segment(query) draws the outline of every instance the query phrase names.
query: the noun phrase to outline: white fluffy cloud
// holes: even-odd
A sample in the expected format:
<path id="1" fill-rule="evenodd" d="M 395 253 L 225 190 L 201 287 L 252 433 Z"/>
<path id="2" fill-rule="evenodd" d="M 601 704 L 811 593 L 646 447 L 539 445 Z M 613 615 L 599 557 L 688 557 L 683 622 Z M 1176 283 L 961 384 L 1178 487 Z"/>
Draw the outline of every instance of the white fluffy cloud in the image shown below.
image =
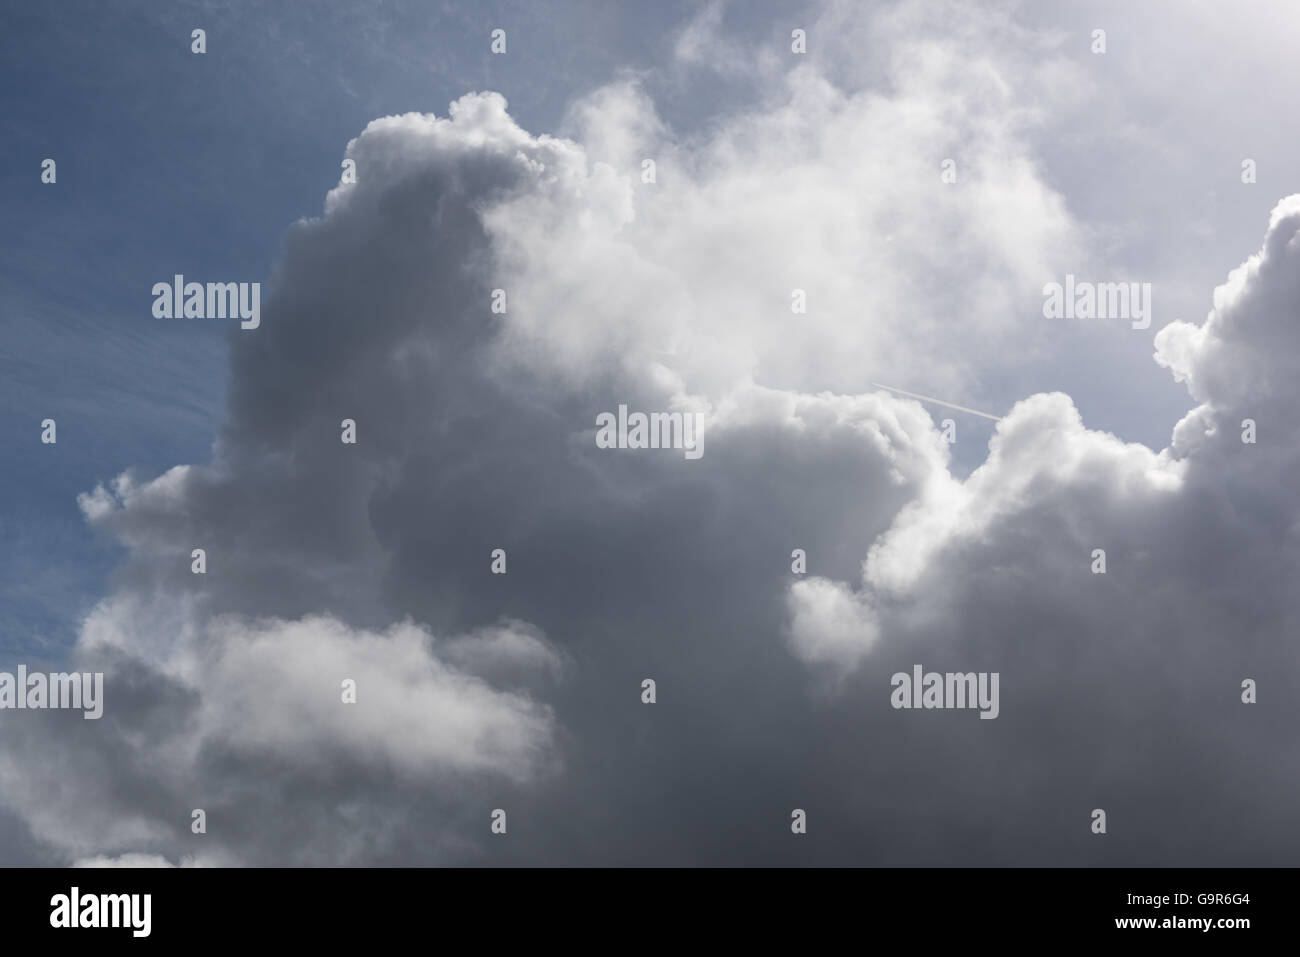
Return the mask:
<path id="1" fill-rule="evenodd" d="M 1271 581 L 1273 573 L 1241 563 L 1288 561 L 1293 546 L 1279 540 L 1277 553 L 1233 551 L 1259 527 L 1294 528 L 1289 478 L 1297 463 L 1294 405 L 1300 397 L 1296 367 L 1296 308 L 1300 301 L 1300 195 L 1276 205 L 1261 251 L 1235 270 L 1214 295 L 1214 308 L 1203 324 L 1169 324 L 1156 336 L 1156 362 L 1172 370 L 1200 403 L 1176 425 L 1170 447 L 1160 452 L 1086 428 L 1068 395 L 1040 394 L 1020 402 L 998 425 L 985 462 L 962 482 L 944 472 L 930 478 L 868 551 L 859 583 L 813 579 L 790 586 L 789 599 L 795 651 L 812 662 L 832 658 L 850 668 L 918 603 L 959 615 L 968 588 L 979 587 L 982 600 L 1015 607 L 1015 593 L 1059 594 L 1063 610 L 1087 618 L 1097 597 L 1090 587 L 1094 549 L 1107 550 L 1108 570 L 1128 596 L 1105 613 L 1134 611 L 1128 623 L 1136 633 L 1149 624 L 1137 610 L 1144 594 L 1176 595 L 1184 613 L 1221 594 L 1226 580 Z M 1291 595 L 1261 588 L 1248 598 L 1267 618 L 1287 619 Z M 1228 578 L 1217 558 L 1239 565 Z M 1256 442 L 1243 441 L 1250 419 Z"/>
<path id="2" fill-rule="evenodd" d="M 972 387 L 974 370 L 991 376 L 1011 358 L 999 343 L 1014 336 L 1019 359 L 1045 346 L 1045 327 L 1021 319 L 1024 297 L 1080 255 L 1074 224 L 1061 197 L 1043 182 L 1027 150 L 1032 116 L 1017 114 L 1014 94 L 989 62 L 967 62 L 928 50 L 929 74 L 911 79 L 892 96 L 843 92 L 810 66 L 791 70 L 764 108 L 731 117 L 703 142 L 677 142 L 634 83 L 606 87 L 575 107 L 570 123 L 587 148 L 540 158 L 537 189 L 496 207 L 486 220 L 513 303 L 505 339 L 522 362 L 558 368 L 584 382 L 621 369 L 650 379 L 656 371 L 685 394 L 718 398 L 748 379 L 785 390 L 861 393 L 888 377 L 959 395 Z M 941 183 L 941 163 L 956 161 L 957 183 Z M 806 293 L 807 313 L 792 313 L 793 290 Z M 641 182 L 642 162 L 655 162 L 655 183 Z"/>

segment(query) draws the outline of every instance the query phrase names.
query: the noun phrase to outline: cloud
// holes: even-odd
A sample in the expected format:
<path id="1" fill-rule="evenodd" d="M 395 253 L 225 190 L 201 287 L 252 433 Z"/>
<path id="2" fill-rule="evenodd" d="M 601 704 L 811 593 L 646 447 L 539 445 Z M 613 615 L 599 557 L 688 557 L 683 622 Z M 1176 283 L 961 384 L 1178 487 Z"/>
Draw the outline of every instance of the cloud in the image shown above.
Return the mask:
<path id="1" fill-rule="evenodd" d="M 1265 729 L 1288 712 L 1300 689 L 1300 670 L 1285 648 L 1299 611 L 1289 581 L 1298 569 L 1291 475 L 1296 466 L 1294 347 L 1300 284 L 1300 196 L 1285 198 L 1274 210 L 1262 248 L 1215 291 L 1214 309 L 1202 326 L 1173 323 L 1156 336 L 1157 361 L 1182 378 L 1200 404 L 1176 426 L 1171 447 L 1159 453 L 1086 428 L 1068 396 L 1048 393 L 1027 398 L 999 423 L 985 463 L 961 483 L 947 478 L 932 483 L 870 547 L 857 583 L 813 578 L 789 587 L 793 651 L 812 663 L 831 660 L 879 679 L 918 661 L 935 670 L 999 670 L 1004 704 L 998 744 L 970 757 L 952 753 L 951 739 L 925 742 L 945 774 L 989 776 L 986 799 L 1001 785 L 1025 788 L 1006 808 L 1034 820 L 1031 800 L 1056 808 L 1123 807 L 1124 857 L 1080 851 L 1071 860 L 1282 860 L 1297 836 L 1286 823 L 1283 796 L 1296 786 L 1291 744 Z M 1242 682 L 1249 677 L 1276 694 L 1269 709 L 1240 703 Z M 1253 416 L 1266 426 L 1256 444 L 1243 441 L 1243 419 Z M 1043 776 L 1027 778 L 1015 765 L 1030 760 Z M 1095 574 L 1095 549 L 1105 550 L 1106 574 Z M 1187 793 L 1196 793 L 1197 816 L 1183 811 Z"/>
<path id="2" fill-rule="evenodd" d="M 976 404 L 975 380 L 1002 375 L 1050 340 L 1033 316 L 1042 282 L 1085 254 L 1063 199 L 1039 174 L 1028 141 L 1043 108 L 1012 83 L 1036 54 L 1000 50 L 1001 14 L 967 15 L 955 35 L 936 40 L 909 18 L 886 17 L 878 35 L 908 40 L 885 85 L 854 86 L 812 63 L 762 69 L 762 101 L 691 137 L 676 134 L 636 83 L 621 79 L 573 106 L 567 138 L 524 131 L 495 92 L 462 96 L 444 117 L 411 113 L 372 121 L 346 148 L 358 178 L 329 192 L 322 215 L 291 227 L 256 330 L 232 335 L 228 419 L 208 462 L 175 467 L 150 480 L 132 471 L 80 498 L 85 519 L 129 553 L 79 638 L 77 664 L 107 672 L 105 719 L 92 723 L 25 715 L 0 753 L 0 793 L 60 862 L 138 854 L 211 863 L 1168 863 L 1278 860 L 1295 841 L 1280 703 L 1294 699 L 1295 666 L 1277 655 L 1277 633 L 1291 621 L 1290 442 L 1240 446 L 1234 419 L 1257 409 L 1267 436 L 1288 435 L 1290 316 L 1296 309 L 1293 201 L 1280 206 L 1259 261 L 1232 280 L 1205 327 L 1172 326 L 1157 337 L 1158 360 L 1186 378 L 1198 403 L 1163 453 L 1088 428 L 1066 394 L 1031 395 L 999 422 L 984 464 L 963 480 L 952 474 L 948 445 L 921 404 L 871 389 L 876 380 Z M 891 710 L 888 675 L 919 661 L 938 670 L 999 670 L 1003 699 L 997 721 Z M 706 455 L 596 448 L 595 418 L 618 407 L 705 414 Z M 1088 844 L 1087 812 L 1106 805 L 1124 840 Z M 1247 674 L 1269 675 L 1271 703 L 1243 710 L 1236 689 Z M 791 807 L 810 809 L 808 841 L 793 847 L 787 831 Z M 684 44 L 689 59 L 710 41 L 707 15 Z M 509 810 L 509 837 L 490 836 L 489 812 Z M 790 572 L 792 549 L 807 551 L 808 577 Z M 207 834 L 189 832 L 191 808 L 206 809 Z M 945 157 L 958 158 L 958 183 L 938 179 Z M 1091 574 L 1092 549 L 1107 549 L 1107 575 Z M 657 680 L 657 704 L 640 703 L 644 678 Z M 357 422 L 357 444 L 340 442 L 341 420 Z M 206 550 L 206 574 L 191 573 L 192 548 Z M 792 290 L 808 293 L 808 312 L 791 312 Z M 357 680 L 357 704 L 339 699 L 346 678 Z M 506 574 L 492 572 L 493 550 L 508 553 Z M 645 157 L 656 159 L 655 183 L 640 179 Z"/>
<path id="3" fill-rule="evenodd" d="M 852 666 L 866 652 L 878 637 L 879 631 L 870 608 L 861 604 L 849 590 L 841 584 L 817 577 L 793 584 L 790 589 L 791 626 L 792 640 L 797 654 L 809 662 L 831 662 L 841 666 Z"/>
<path id="4" fill-rule="evenodd" d="M 1018 362 L 1046 348 L 1048 326 L 1022 322 L 1020 309 L 1036 300 L 1043 281 L 1082 256 L 1076 226 L 1061 196 L 1044 182 L 1026 146 L 1037 120 L 990 61 L 936 44 L 917 48 L 928 69 L 885 97 L 870 89 L 846 93 L 809 64 L 783 68 L 762 105 L 721 119 L 707 140 L 678 141 L 633 82 L 619 82 L 576 104 L 568 119 L 592 166 L 580 199 L 553 187 L 499 206 L 488 222 L 518 306 L 504 332 L 519 359 L 583 381 L 617 367 L 649 378 L 653 369 L 691 395 L 722 396 L 747 379 L 789 391 L 863 393 L 885 378 L 961 397 L 976 388 L 974 370 L 991 377 L 1006 368 L 1010 355 L 993 344 L 1015 337 Z M 941 165 L 951 158 L 958 182 L 942 184 Z M 806 312 L 792 312 L 795 289 L 806 293 Z M 642 163 L 655 162 L 655 182 L 642 182 Z"/>
<path id="5" fill-rule="evenodd" d="M 8 797 L 39 838 L 71 855 L 141 846 L 173 857 L 183 851 L 211 864 L 276 858 L 273 837 L 279 812 L 252 809 L 246 788 L 259 788 L 258 802 L 281 798 L 328 806 L 386 786 L 397 792 L 425 791 L 433 801 L 454 782 L 477 777 L 522 782 L 554 771 L 554 720 L 550 710 L 524 694 L 499 688 L 476 673 L 480 667 L 526 684 L 539 670 L 558 678 L 559 660 L 539 631 L 508 622 L 475 635 L 439 639 L 408 621 L 380 633 L 354 629 L 331 617 L 311 616 L 292 621 L 221 616 L 204 620 L 190 610 L 169 620 L 122 595 L 100 605 L 85 624 L 79 666 L 105 671 L 106 712 L 100 729 L 59 723 L 58 761 L 49 769 L 76 784 L 50 792 L 48 778 L 32 769 L 41 749 L 50 747 L 44 727 L 31 720 L 16 729 L 0 763 Z M 206 835 L 186 837 L 194 808 L 203 808 L 219 838 L 208 846 Z M 344 703 L 344 682 L 355 690 L 355 703 Z M 288 797 L 306 786 L 320 793 Z"/>

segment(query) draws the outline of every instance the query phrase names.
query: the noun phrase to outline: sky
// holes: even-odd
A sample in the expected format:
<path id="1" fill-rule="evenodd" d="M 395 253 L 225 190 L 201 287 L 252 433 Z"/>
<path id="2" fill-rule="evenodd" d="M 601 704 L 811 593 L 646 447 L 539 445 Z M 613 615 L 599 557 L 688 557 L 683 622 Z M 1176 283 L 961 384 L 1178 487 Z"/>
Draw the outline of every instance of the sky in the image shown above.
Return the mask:
<path id="1" fill-rule="evenodd" d="M 1294 863 L 1297 690 L 1296 346 L 1300 336 L 1300 64 L 1291 56 L 1300 10 L 1286 0 L 1101 2 L 513 3 L 361 2 L 326 10 L 247 3 L 73 2 L 0 9 L 0 185 L 8 237 L 0 257 L 0 670 L 102 672 L 104 715 L 0 707 L 0 863 L 11 865 L 1270 865 Z M 156 316 L 154 284 L 186 281 L 260 283 L 260 323 Z M 895 706 L 894 680 L 922 670 L 999 676 L 998 713 Z M 604 447 L 599 418 L 622 407 L 700 420 L 699 451 Z M 1048 318 L 1045 289 L 1068 280 L 1145 289 L 1146 317 Z"/>

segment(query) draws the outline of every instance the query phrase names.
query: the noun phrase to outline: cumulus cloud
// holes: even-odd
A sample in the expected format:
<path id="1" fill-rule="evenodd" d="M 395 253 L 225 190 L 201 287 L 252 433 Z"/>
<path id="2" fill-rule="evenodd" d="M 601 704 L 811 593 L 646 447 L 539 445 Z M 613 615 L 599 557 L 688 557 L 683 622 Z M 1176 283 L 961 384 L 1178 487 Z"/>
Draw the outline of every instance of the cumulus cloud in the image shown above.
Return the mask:
<path id="1" fill-rule="evenodd" d="M 784 72 L 763 106 L 727 117 L 705 142 L 678 142 L 630 80 L 603 89 L 575 106 L 569 121 L 594 164 L 583 191 L 584 203 L 602 201 L 600 214 L 554 190 L 501 206 L 487 224 L 507 261 L 519 306 L 506 331 L 526 360 L 589 378 L 615 366 L 662 375 L 687 394 L 723 395 L 746 379 L 797 392 L 865 393 L 888 372 L 896 379 L 955 395 L 970 394 L 979 375 L 996 376 L 1012 356 L 996 344 L 1014 335 L 1020 362 L 1049 342 L 1046 326 L 1022 322 L 1023 295 L 1082 256 L 1075 225 L 1060 195 L 1045 183 L 1027 150 L 1035 112 L 1018 107 L 1016 94 L 988 59 L 936 44 L 915 50 L 926 74 L 908 77 L 891 97 L 869 89 L 847 93 L 809 65 Z M 944 160 L 956 162 L 957 184 L 940 183 Z M 655 182 L 644 183 L 640 174 L 645 158 L 655 162 Z M 794 290 L 807 294 L 806 312 L 792 313 Z M 591 263 L 600 280 L 576 268 Z"/>
<path id="2" fill-rule="evenodd" d="M 39 838 L 74 856 L 92 850 L 148 846 L 173 855 L 182 850 L 207 863 L 229 863 L 265 852 L 235 844 L 262 841 L 282 823 L 249 807 L 243 788 L 261 787 L 260 800 L 312 786 L 330 794 L 329 803 L 352 800 L 380 782 L 398 792 L 423 789 L 436 796 L 449 782 L 480 775 L 518 783 L 552 771 L 554 722 L 550 709 L 522 693 L 500 688 L 478 674 L 480 668 L 526 683 L 540 671 L 556 676 L 560 661 L 542 634 L 513 622 L 441 641 L 411 622 L 398 623 L 381 634 L 351 628 L 334 618 L 315 615 L 296 620 L 185 617 L 169 622 L 120 597 L 100 605 L 86 623 L 79 665 L 104 671 L 109 706 L 101 721 L 60 725 L 59 762 L 51 768 L 79 784 L 50 793 L 44 776 L 25 767 L 48 744 L 33 721 L 18 729 L 0 763 L 7 795 Z M 184 839 L 194 808 L 202 808 L 221 837 L 209 848 L 202 835 Z M 155 641 L 171 624 L 177 625 L 163 650 Z M 133 866 L 147 855 L 129 853 L 116 856 Z M 153 794 L 145 804 L 131 789 L 147 786 Z M 155 638 L 153 646 L 141 646 L 139 635 Z M 343 700 L 355 688 L 355 705 Z M 237 822 L 239 838 L 228 831 Z"/>
<path id="3" fill-rule="evenodd" d="M 811 63 L 763 77 L 763 100 L 696 137 L 678 137 L 637 84 L 622 79 L 573 105 L 565 138 L 524 131 L 495 92 L 466 94 L 443 117 L 414 113 L 374 120 L 347 148 L 358 178 L 329 192 L 322 215 L 291 227 L 256 331 L 232 335 L 228 420 L 207 463 L 177 466 L 152 479 L 130 472 L 80 498 L 86 520 L 129 551 L 104 601 L 83 625 L 77 663 L 107 672 L 104 720 L 18 723 L 0 754 L 0 792 L 57 860 L 193 859 L 203 863 L 995 863 L 1261 861 L 1294 841 L 1278 738 L 1235 702 L 1240 677 L 1268 673 L 1279 702 L 1294 688 L 1295 666 L 1276 655 L 1278 629 L 1293 619 L 1287 442 L 1241 446 L 1233 421 L 1253 411 L 1285 436 L 1296 291 L 1296 202 L 1280 205 L 1261 254 L 1220 293 L 1208 323 L 1163 330 L 1156 358 L 1188 381 L 1198 406 L 1161 453 L 1088 428 L 1066 394 L 1032 395 L 1000 421 L 983 465 L 963 480 L 951 472 L 948 446 L 922 405 L 872 390 L 878 377 L 956 396 L 1048 341 L 1020 306 L 1082 251 L 1064 201 L 1040 176 L 1027 140 L 1040 110 L 1010 82 L 1034 51 L 992 56 L 1004 18 L 988 12 L 941 41 L 903 15 L 876 24 L 903 51 L 884 85 L 855 86 Z M 891 710 L 888 676 L 918 661 L 941 670 L 999 670 L 1004 700 L 996 722 Z M 620 406 L 706 414 L 705 456 L 595 447 L 595 416 Z M 1079 821 L 1096 805 L 1114 808 L 1130 836 L 1099 851 Z M 717 20 L 708 12 L 684 35 L 677 54 L 698 64 Z M 784 829 L 796 805 L 817 822 L 797 849 Z M 511 812 L 510 840 L 491 842 L 487 815 L 498 806 Z M 958 157 L 959 184 L 940 183 L 940 161 Z M 1107 549 L 1108 574 L 1090 574 L 1092 549 Z M 191 808 L 207 810 L 207 834 L 189 832 Z M 790 571 L 794 548 L 808 554 L 807 578 Z M 645 677 L 659 685 L 654 707 L 639 702 Z M 357 422 L 357 444 L 340 442 L 341 420 Z M 808 313 L 791 313 L 793 289 L 808 292 Z M 357 704 L 340 701 L 342 680 L 357 681 Z M 207 573 L 191 574 L 191 549 L 202 547 Z M 656 158 L 656 182 L 641 180 L 644 157 Z M 509 556 L 505 575 L 490 569 L 496 548 Z"/>
<path id="4" fill-rule="evenodd" d="M 790 588 L 791 635 L 796 653 L 809 662 L 829 662 L 841 666 L 851 666 L 868 651 L 878 636 L 878 629 L 871 609 L 860 602 L 854 594 L 842 584 L 818 577 L 794 583 Z"/>
<path id="5" fill-rule="evenodd" d="M 951 739 L 926 741 L 952 774 L 996 772 L 993 781 L 1018 784 L 1053 807 L 1122 807 L 1131 822 L 1124 848 L 1161 860 L 1281 860 L 1295 840 L 1280 796 L 1295 786 L 1294 767 L 1280 757 L 1293 749 L 1239 703 L 1242 681 L 1249 677 L 1272 689 L 1272 716 L 1287 714 L 1300 689 L 1300 676 L 1286 638 L 1299 610 L 1288 582 L 1298 569 L 1290 476 L 1296 465 L 1294 360 L 1300 288 L 1300 197 L 1289 197 L 1276 206 L 1261 250 L 1219 286 L 1205 324 L 1175 323 L 1158 334 L 1156 360 L 1185 380 L 1199 404 L 1175 427 L 1172 445 L 1159 453 L 1086 428 L 1068 396 L 1059 394 L 1031 396 L 999 423 L 986 462 L 962 483 L 945 477 L 900 510 L 890 529 L 872 544 L 857 581 L 810 579 L 788 589 L 794 651 L 809 661 L 833 660 L 884 677 L 866 654 L 873 649 L 900 671 L 916 660 L 937 670 L 1000 670 L 1004 705 L 1001 743 L 974 760 L 952 753 Z M 1247 418 L 1259 418 L 1266 437 L 1242 441 Z M 1044 776 L 1027 780 L 1014 766 L 1032 757 Z M 1200 821 L 1180 812 L 1187 792 L 1197 794 Z M 1105 550 L 1106 574 L 1095 574 L 1096 549 Z M 843 624 L 856 618 L 874 623 L 872 628 Z M 1004 799 L 1024 809 L 1023 794 Z"/>

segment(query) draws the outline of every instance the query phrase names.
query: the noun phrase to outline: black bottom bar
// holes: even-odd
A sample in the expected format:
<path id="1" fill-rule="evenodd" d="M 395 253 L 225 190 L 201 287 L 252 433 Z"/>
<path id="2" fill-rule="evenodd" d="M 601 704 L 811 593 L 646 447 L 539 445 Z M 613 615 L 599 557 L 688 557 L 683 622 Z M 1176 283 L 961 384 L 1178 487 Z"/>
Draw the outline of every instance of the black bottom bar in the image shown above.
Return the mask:
<path id="1" fill-rule="evenodd" d="M 1281 914 L 1296 878 L 1293 870 L 864 869 L 774 870 L 603 870 L 257 869 L 96 870 L 16 869 L 1 872 L 4 925 L 9 939 L 76 937 L 80 946 L 291 942 L 295 944 L 402 943 L 423 931 L 432 946 L 572 943 L 586 939 L 603 947 L 644 944 L 675 948 L 708 939 L 766 944 L 912 939 L 919 947 L 949 939 L 984 943 L 1131 938 L 1133 943 L 1243 942 L 1258 931 L 1284 934 L 1288 919 Z"/>

